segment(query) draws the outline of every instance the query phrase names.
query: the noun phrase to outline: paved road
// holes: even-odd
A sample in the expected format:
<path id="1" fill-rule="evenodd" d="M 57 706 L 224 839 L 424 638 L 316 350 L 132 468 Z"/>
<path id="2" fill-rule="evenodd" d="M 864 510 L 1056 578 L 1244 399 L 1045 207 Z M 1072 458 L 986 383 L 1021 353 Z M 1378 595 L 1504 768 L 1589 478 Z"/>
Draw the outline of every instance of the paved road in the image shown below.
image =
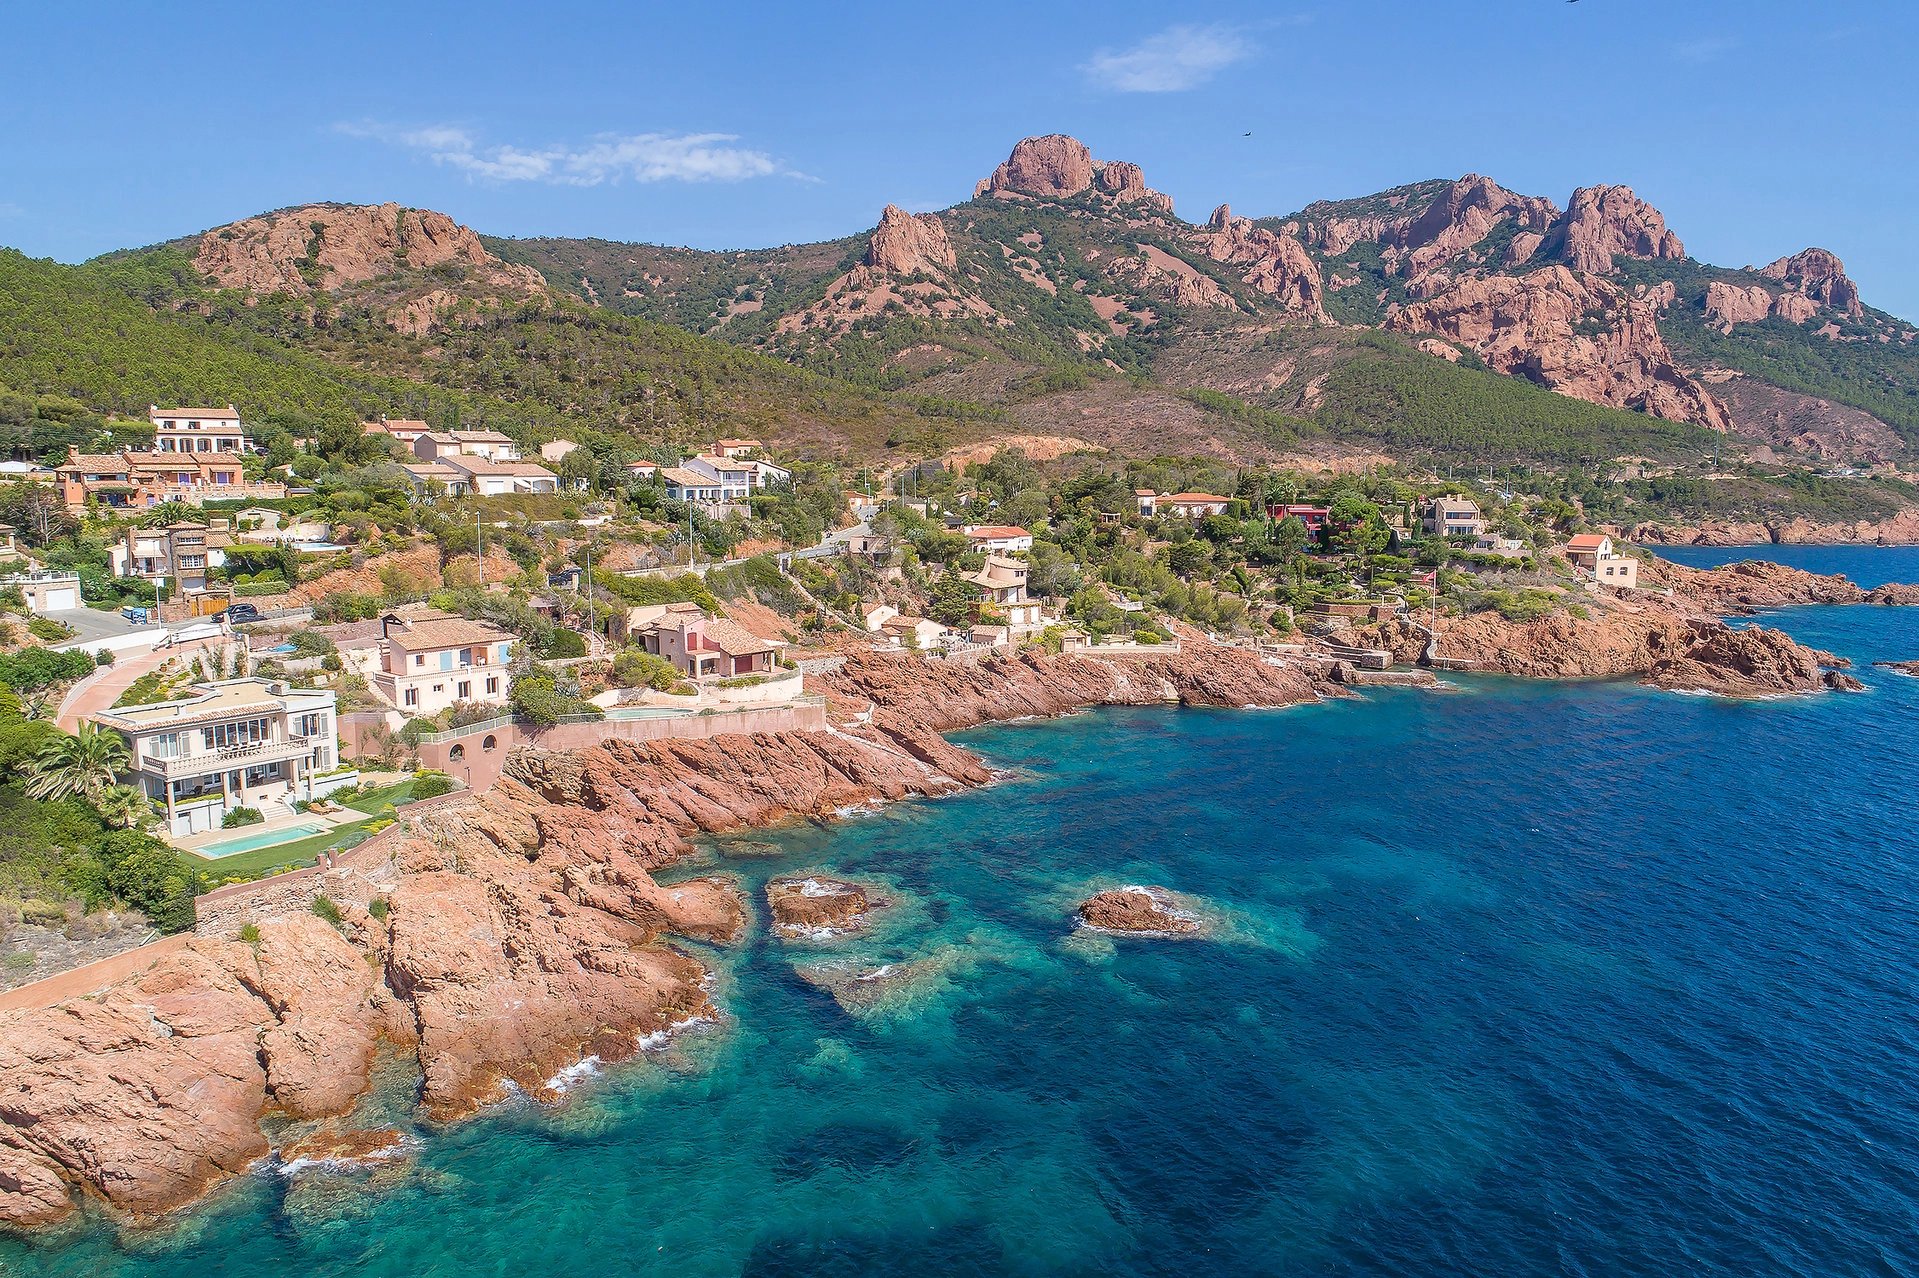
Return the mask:
<path id="1" fill-rule="evenodd" d="M 153 623 L 135 623 L 127 620 L 118 613 L 87 608 L 51 611 L 43 615 L 72 627 L 78 641 L 93 643 L 137 630 L 152 629 Z"/>

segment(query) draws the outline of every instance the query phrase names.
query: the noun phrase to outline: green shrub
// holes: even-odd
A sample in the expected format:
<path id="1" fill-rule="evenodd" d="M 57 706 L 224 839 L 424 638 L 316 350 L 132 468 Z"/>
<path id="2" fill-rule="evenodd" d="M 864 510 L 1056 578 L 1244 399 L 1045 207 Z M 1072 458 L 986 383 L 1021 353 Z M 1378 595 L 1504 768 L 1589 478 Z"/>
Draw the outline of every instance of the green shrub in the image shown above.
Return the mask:
<path id="1" fill-rule="evenodd" d="M 254 923 L 245 923 L 239 930 L 239 940 L 248 944 L 258 944 L 261 938 L 260 929 Z"/>
<path id="2" fill-rule="evenodd" d="M 312 913 L 332 925 L 337 927 L 342 923 L 343 915 L 337 903 L 324 894 L 318 894 L 314 899 L 311 907 Z"/>
<path id="3" fill-rule="evenodd" d="M 263 823 L 265 818 L 258 809 L 246 806 L 231 808 L 222 819 L 222 828 L 235 828 Z"/>
<path id="4" fill-rule="evenodd" d="M 388 917 L 389 909 L 389 903 L 385 897 L 374 897 L 369 901 L 367 909 L 369 916 L 378 921 L 383 921 Z"/>
<path id="5" fill-rule="evenodd" d="M 440 796 L 450 792 L 456 788 L 456 783 L 453 778 L 443 773 L 432 771 L 422 771 L 416 775 L 411 787 L 410 795 L 412 800 L 417 801 Z"/>
<path id="6" fill-rule="evenodd" d="M 71 638 L 75 633 L 72 627 L 47 617 L 37 615 L 29 618 L 26 624 L 29 633 L 35 637 L 48 642 L 56 642 Z"/>
<path id="7" fill-rule="evenodd" d="M 573 658 L 586 656 L 587 646 L 584 637 L 577 632 L 563 629 L 555 629 L 545 646 L 542 655 L 549 658 Z"/>

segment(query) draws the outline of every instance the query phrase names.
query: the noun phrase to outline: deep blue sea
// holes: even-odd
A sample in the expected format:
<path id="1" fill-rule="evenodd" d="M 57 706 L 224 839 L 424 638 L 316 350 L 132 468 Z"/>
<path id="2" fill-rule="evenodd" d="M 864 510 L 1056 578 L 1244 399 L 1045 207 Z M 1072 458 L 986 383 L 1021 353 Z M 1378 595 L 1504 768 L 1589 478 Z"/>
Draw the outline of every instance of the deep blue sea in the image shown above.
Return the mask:
<path id="1" fill-rule="evenodd" d="M 761 929 L 733 951 L 713 951 L 724 1022 L 578 1082 L 561 1106 L 514 1105 L 423 1139 L 416 1159 L 375 1176 L 259 1171 L 171 1228 L 130 1233 L 96 1223 L 28 1244 L 0 1241 L 0 1271 L 25 1275 L 892 1275 L 1852 1275 L 1919 1273 L 1919 807 L 1914 790 L 1919 681 L 1869 667 L 1871 658 L 1919 658 L 1919 610 L 1807 608 L 1767 619 L 1858 662 L 1867 693 L 1743 704 L 1598 681 L 1556 685 L 1473 677 L 1448 694 L 1401 690 L 1282 711 L 1117 710 L 990 728 L 962 738 L 1008 772 L 989 790 L 720 843 L 687 874 L 729 870 L 755 894 L 768 875 L 812 868 L 873 882 L 892 905 L 858 942 L 784 944 Z M 1097 886 L 1158 883 L 1196 897 L 1220 922 L 1211 940 L 1122 942 L 1071 930 L 1072 906 Z M 884 961 L 912 965 L 884 998 L 839 1004 L 829 986 Z M 1919 554 L 1884 575 L 1919 578 Z M 374 1105 L 404 1115 L 402 1088 Z"/>

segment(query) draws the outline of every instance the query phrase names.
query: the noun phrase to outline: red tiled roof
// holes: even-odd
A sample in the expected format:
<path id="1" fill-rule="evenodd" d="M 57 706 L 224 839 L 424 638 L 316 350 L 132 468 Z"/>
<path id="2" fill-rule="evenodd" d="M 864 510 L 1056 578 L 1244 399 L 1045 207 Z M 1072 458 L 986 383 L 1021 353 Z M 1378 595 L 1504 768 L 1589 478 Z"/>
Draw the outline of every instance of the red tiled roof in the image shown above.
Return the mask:
<path id="1" fill-rule="evenodd" d="M 1568 543 L 1568 549 L 1576 551 L 1597 551 L 1608 538 L 1599 534 L 1581 534 L 1570 539 Z"/>
<path id="2" fill-rule="evenodd" d="M 150 417 L 210 420 L 239 420 L 240 414 L 231 407 L 215 408 L 203 408 L 187 407 L 168 409 L 155 407 L 150 410 Z"/>
<path id="3" fill-rule="evenodd" d="M 1012 526 L 977 526 L 966 530 L 966 535 L 973 540 L 990 540 L 1031 536 L 1030 532 L 1022 527 Z"/>
<path id="4" fill-rule="evenodd" d="M 1171 504 L 1227 503 L 1231 498 L 1214 494 L 1190 492 L 1185 492 L 1171 495 L 1161 499 Z"/>

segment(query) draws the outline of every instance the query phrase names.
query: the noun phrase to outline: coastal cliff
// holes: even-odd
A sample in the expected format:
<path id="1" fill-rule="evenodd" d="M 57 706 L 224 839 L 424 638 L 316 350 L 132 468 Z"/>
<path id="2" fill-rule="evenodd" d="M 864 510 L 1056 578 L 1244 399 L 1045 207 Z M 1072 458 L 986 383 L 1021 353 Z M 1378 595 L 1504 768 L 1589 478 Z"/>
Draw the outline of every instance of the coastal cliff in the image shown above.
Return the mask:
<path id="1" fill-rule="evenodd" d="M 446 1122 L 514 1094 L 551 1095 L 553 1076 L 588 1055 L 612 1061 L 639 1050 L 642 1038 L 712 1014 L 704 965 L 672 943 L 676 936 L 726 944 L 742 931 L 746 912 L 733 883 L 717 877 L 662 886 L 653 874 L 684 856 L 696 836 L 985 783 L 987 768 L 936 734 L 988 720 L 1110 703 L 1289 704 L 1334 691 L 1312 674 L 1266 665 L 1247 653 L 1195 643 L 1179 656 L 1136 661 L 1033 655 L 960 664 L 862 654 L 822 681 L 850 716 L 845 729 L 641 743 L 612 740 L 576 753 L 517 752 L 493 789 L 410 818 L 407 835 L 390 849 L 380 894 L 327 902 L 338 925 L 307 911 L 260 919 L 245 939 L 203 936 L 100 993 L 0 1015 L 0 1225 L 45 1226 L 71 1214 L 84 1196 L 136 1215 L 184 1206 L 271 1152 L 259 1121 L 271 1113 L 318 1120 L 346 1113 L 366 1090 L 380 1043 L 418 1054 L 423 1114 Z"/>

